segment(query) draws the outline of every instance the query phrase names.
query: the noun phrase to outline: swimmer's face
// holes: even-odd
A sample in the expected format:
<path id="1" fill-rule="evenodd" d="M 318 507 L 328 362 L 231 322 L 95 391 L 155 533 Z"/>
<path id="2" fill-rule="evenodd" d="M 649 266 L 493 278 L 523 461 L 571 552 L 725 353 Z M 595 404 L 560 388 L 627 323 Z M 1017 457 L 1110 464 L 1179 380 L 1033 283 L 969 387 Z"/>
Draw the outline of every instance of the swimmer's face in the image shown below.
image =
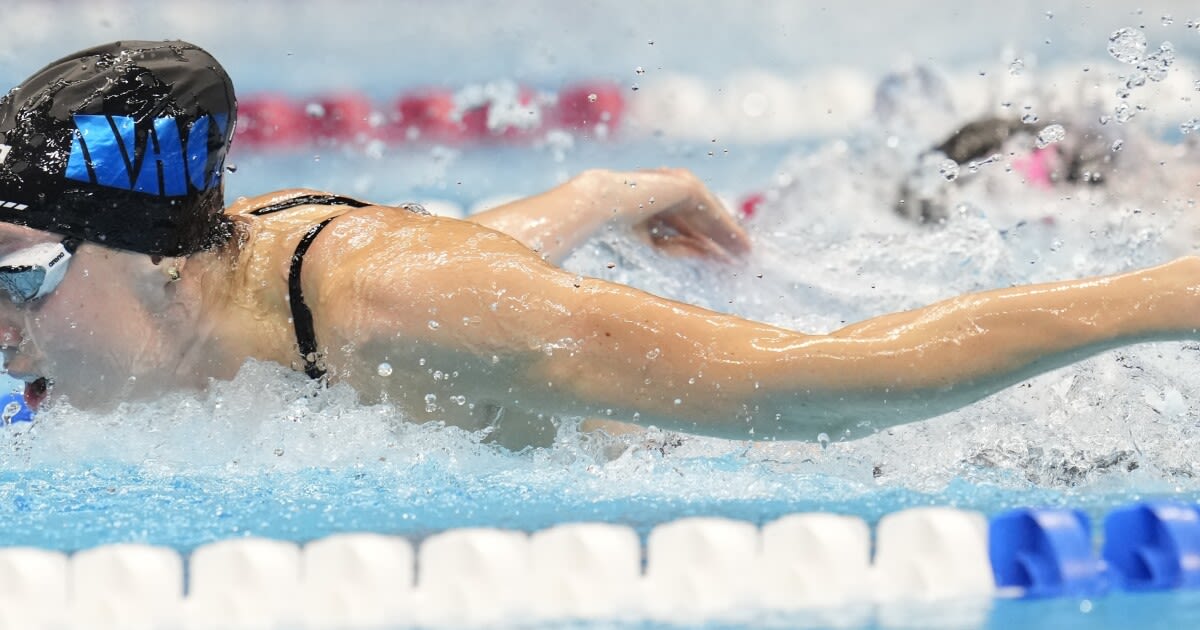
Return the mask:
<path id="1" fill-rule="evenodd" d="M 53 382 L 53 397 L 65 396 L 77 407 L 107 406 L 116 402 L 137 388 L 137 377 L 154 371 L 155 348 L 159 346 L 149 310 L 142 304 L 134 285 L 135 265 L 151 265 L 147 257 L 84 243 L 77 250 L 60 284 L 48 295 L 26 303 L 14 303 L 7 294 L 0 296 L 0 344 L 4 349 L 6 368 L 10 375 L 34 385 L 26 388 L 27 397 L 38 394 L 44 378 Z M 24 227 L 0 223 L 0 255 L 43 243 L 57 243 L 61 236 Z"/>

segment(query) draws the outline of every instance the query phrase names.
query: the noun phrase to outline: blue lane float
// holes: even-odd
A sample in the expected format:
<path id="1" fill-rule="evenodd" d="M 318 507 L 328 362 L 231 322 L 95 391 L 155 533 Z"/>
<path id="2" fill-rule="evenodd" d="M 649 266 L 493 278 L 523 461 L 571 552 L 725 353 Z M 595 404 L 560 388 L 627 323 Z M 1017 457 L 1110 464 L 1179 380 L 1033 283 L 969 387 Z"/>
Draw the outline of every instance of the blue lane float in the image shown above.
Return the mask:
<path id="1" fill-rule="evenodd" d="M 1023 508 L 1003 513 L 992 519 L 989 526 L 989 553 L 997 586 L 1001 588 L 1018 588 L 1028 597 L 1050 597 L 1064 595 L 1096 594 L 1105 591 L 1106 581 L 1102 564 L 1095 554 L 1092 542 L 1090 520 L 1081 510 Z"/>
<path id="2" fill-rule="evenodd" d="M 1109 513 L 1105 519 L 1102 555 L 1119 586 L 1127 590 L 1157 590 L 1179 588 L 1194 588 L 1200 585 L 1200 515 L 1194 506 L 1170 502 L 1149 502 L 1120 508 Z"/>

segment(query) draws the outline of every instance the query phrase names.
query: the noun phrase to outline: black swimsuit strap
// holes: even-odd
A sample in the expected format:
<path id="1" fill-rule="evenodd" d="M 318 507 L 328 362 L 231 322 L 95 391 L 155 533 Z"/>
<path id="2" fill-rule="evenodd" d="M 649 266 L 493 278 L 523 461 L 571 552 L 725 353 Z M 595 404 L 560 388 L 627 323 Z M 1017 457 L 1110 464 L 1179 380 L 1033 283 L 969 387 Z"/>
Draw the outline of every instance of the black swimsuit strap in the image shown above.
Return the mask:
<path id="1" fill-rule="evenodd" d="M 312 313 L 304 300 L 302 288 L 302 274 L 303 258 L 314 240 L 324 228 L 337 217 L 331 217 L 309 228 L 300 241 L 292 257 L 288 279 L 289 297 L 295 333 L 301 358 L 304 362 L 304 371 L 310 378 L 319 379 L 325 375 L 325 370 L 318 361 L 318 350 Z"/>
<path id="2" fill-rule="evenodd" d="M 326 373 L 319 356 L 312 313 L 304 300 L 302 288 L 302 274 L 303 258 L 318 235 L 338 214 L 310 227 L 299 242 L 292 256 L 288 280 L 289 298 L 296 339 L 300 355 L 304 363 L 304 371 L 310 378 L 321 379 Z M 311 194 L 298 196 L 250 211 L 249 215 L 260 216 L 304 205 L 343 205 L 355 208 L 367 207 L 371 204 L 351 198 L 325 194 Z M 400 207 L 418 214 L 429 214 L 418 204 L 405 204 Z"/>
<path id="3" fill-rule="evenodd" d="M 326 194 L 311 194 L 298 196 L 269 205 L 258 208 L 247 213 L 254 216 L 260 216 L 304 205 L 343 205 L 355 208 L 361 208 L 372 204 L 351 198 Z"/>

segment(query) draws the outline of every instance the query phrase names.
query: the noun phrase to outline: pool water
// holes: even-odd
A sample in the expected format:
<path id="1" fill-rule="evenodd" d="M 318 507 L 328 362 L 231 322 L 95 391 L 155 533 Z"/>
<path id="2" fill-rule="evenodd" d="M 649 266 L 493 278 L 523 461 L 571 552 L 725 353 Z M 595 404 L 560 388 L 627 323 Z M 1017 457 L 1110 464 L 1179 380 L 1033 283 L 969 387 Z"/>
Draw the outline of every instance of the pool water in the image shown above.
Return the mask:
<path id="1" fill-rule="evenodd" d="M 655 525 L 689 515 L 722 516 L 761 524 L 788 513 L 818 511 L 857 515 L 873 523 L 886 514 L 914 506 L 952 506 L 992 514 L 1021 505 L 1083 508 L 1096 520 L 1111 507 L 1151 497 L 1200 502 L 1194 435 L 1200 420 L 1200 343 L 1172 342 L 1118 349 L 1033 379 L 957 412 L 853 441 L 814 434 L 808 442 L 749 442 L 659 433 L 616 438 L 578 432 L 578 419 L 563 418 L 554 446 L 513 452 L 487 442 L 486 437 L 433 423 L 417 424 L 386 405 L 364 406 L 343 386 L 314 394 L 306 378 L 272 365 L 249 363 L 233 382 L 95 414 L 56 404 L 31 424 L 0 432 L 0 543 L 72 551 L 112 542 L 145 542 L 187 551 L 210 541 L 251 535 L 304 542 L 337 532 L 372 531 L 419 539 L 450 528 L 484 526 L 532 531 L 560 523 L 595 520 L 631 525 L 644 535 Z M 975 290 L 1100 273 L 1159 263 L 1194 250 L 1200 157 L 1193 137 L 1179 132 L 1189 101 L 1153 101 L 1139 119 L 1107 127 L 1120 165 L 1109 186 L 1041 189 L 1023 184 L 1006 159 L 964 172 L 943 225 L 914 225 L 892 212 L 899 183 L 917 168 L 917 153 L 978 110 L 947 106 L 936 89 L 914 88 L 909 74 L 888 110 L 868 101 L 854 124 L 790 138 L 701 138 L 649 134 L 612 143 L 366 154 L 337 147 L 282 154 L 234 153 L 229 197 L 291 186 L 312 186 L 381 201 L 445 199 L 465 207 L 488 196 L 535 193 L 587 167 L 637 168 L 669 165 L 691 168 L 722 194 L 767 193 L 767 200 L 747 223 L 756 251 L 742 263 L 720 265 L 667 258 L 616 232 L 601 235 L 564 263 L 576 273 L 627 283 L 662 295 L 804 331 L 830 331 L 846 323 Z M 877 622 L 890 627 L 1191 627 L 1200 616 L 1200 593 L 1177 592 L 1029 601 L 1000 600 L 957 616 L 949 610 L 891 610 Z M 1044 17 L 1041 6 L 1020 3 L 1018 12 L 1047 32 L 1027 45 L 1044 47 L 1043 58 L 1071 61 L 1067 75 L 1111 93 L 1121 79 L 1104 52 L 1106 33 L 1129 22 L 1159 22 L 1159 15 L 1131 16 L 1126 11 Z M 1009 77 L 988 98 L 1021 113 L 1026 103 L 1050 123 L 1053 98 L 1067 92 L 1025 54 L 1024 71 L 976 52 L 952 63 L 970 44 L 943 36 L 940 54 L 952 92 L 983 75 Z M 703 74 L 701 51 L 662 53 L 695 18 L 667 34 L 638 27 L 603 45 L 621 60 L 620 79 L 651 93 L 656 68 Z M 246 69 L 243 90 L 282 89 L 303 93 L 304 82 L 251 68 L 249 49 L 204 23 L 179 28 L 180 36 L 210 35 L 233 70 Z M 782 74 L 805 71 L 783 44 L 812 52 L 820 43 L 773 34 L 758 43 L 751 34 L 718 65 L 732 74 L 750 53 Z M 1176 74 L 1193 72 L 1200 39 L 1183 28 L 1186 7 L 1174 7 L 1180 23 L 1151 33 L 1154 46 L 1168 34 L 1179 42 Z M 597 72 L 586 51 L 564 47 L 560 66 L 536 54 L 522 68 L 554 67 L 536 78 L 553 83 L 556 72 Z M 463 75 L 422 76 L 417 68 L 400 68 L 389 81 L 480 81 L 501 71 L 489 61 Z M 40 45 L 18 53 L 0 43 L 0 70 L 21 77 Z M 730 625 L 792 627 L 825 619 L 803 616 L 753 617 Z M 378 54 L 348 80 L 362 84 L 389 66 Z M 177 24 L 145 3 L 132 3 L 150 25 Z M 456 43 L 466 51 L 498 42 L 474 31 Z M 733 29 L 744 27 L 737 5 L 718 5 Z M 874 51 L 847 51 L 852 61 L 884 56 L 889 49 L 878 42 Z M 1095 120 L 1096 109 L 1066 109 L 1067 121 Z M 280 46 L 311 62 L 313 50 L 284 41 Z M 874 81 L 886 70 L 879 61 L 859 64 Z M 559 19 L 546 8 L 531 30 Z M 486 22 L 490 4 L 466 4 Z M 937 34 L 955 30 L 948 20 L 929 27 Z M 313 71 L 335 77 L 327 57 Z M 651 69 L 649 78 L 630 75 L 640 63 Z M 331 5 L 311 3 L 317 14 L 331 14 Z M 839 62 L 818 55 L 817 70 Z M 981 20 L 1009 12 L 993 7 Z"/>

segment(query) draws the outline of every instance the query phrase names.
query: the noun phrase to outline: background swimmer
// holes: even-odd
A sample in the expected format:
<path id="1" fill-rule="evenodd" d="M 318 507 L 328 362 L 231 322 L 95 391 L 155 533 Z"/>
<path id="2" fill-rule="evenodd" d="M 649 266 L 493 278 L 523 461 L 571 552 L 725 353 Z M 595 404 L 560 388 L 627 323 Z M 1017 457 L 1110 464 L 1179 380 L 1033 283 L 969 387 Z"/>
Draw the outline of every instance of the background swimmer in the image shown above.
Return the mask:
<path id="1" fill-rule="evenodd" d="M 249 358 L 272 361 L 353 386 L 364 400 L 388 400 L 418 419 L 432 414 L 469 427 L 483 426 L 507 413 L 608 417 L 720 437 L 814 439 L 823 431 L 852 437 L 952 410 L 1035 374 L 1117 345 L 1156 339 L 1193 338 L 1200 323 L 1200 259 L 1190 258 L 1127 274 L 969 294 L 917 310 L 878 317 L 825 335 L 807 335 L 661 298 L 624 286 L 576 276 L 550 264 L 608 224 L 636 229 L 668 249 L 734 260 L 748 249 L 747 237 L 696 178 L 683 171 L 587 172 L 552 190 L 461 222 L 302 189 L 241 200 L 222 213 L 219 173 L 236 118 L 229 79 L 206 53 L 186 43 L 122 42 L 75 54 L 47 67 L 6 96 L 0 108 L 0 130 L 10 151 L 0 169 L 0 197 L 8 201 L 0 230 L 4 253 L 50 250 L 66 236 L 81 240 L 57 287 L 38 281 L 34 295 L 17 294 L 2 312 L 10 371 L 29 381 L 32 399 L 47 378 L 77 407 L 95 407 L 232 377 Z"/>

